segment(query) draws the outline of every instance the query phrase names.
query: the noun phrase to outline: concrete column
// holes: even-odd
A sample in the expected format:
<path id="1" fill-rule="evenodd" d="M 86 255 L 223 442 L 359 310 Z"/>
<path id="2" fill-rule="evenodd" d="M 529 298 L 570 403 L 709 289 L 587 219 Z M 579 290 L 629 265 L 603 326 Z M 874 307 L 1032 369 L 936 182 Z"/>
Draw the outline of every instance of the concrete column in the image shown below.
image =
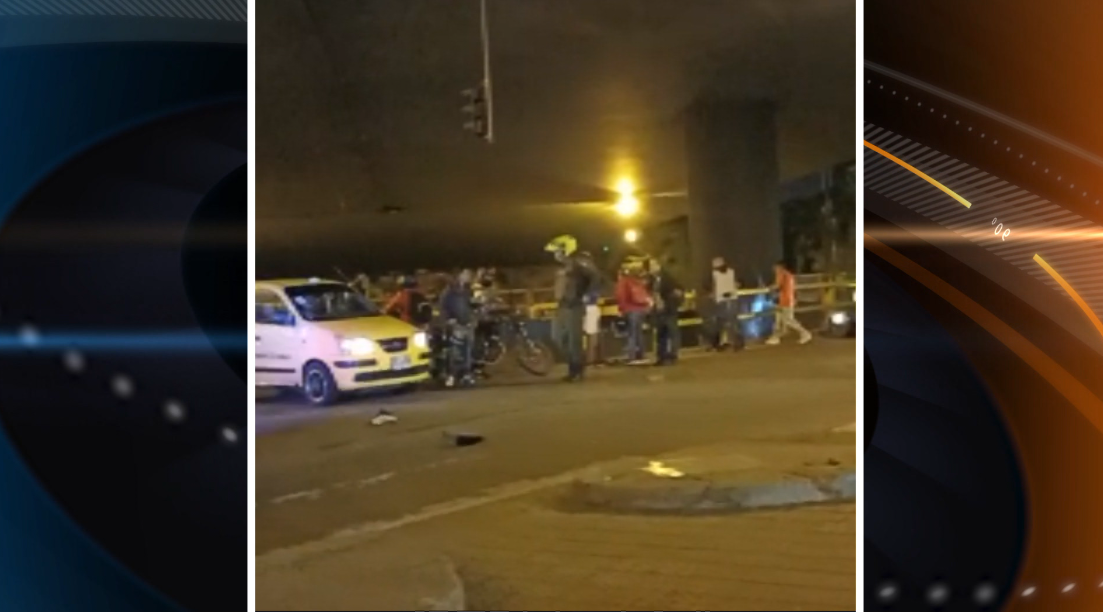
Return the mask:
<path id="1" fill-rule="evenodd" d="M 693 278 L 688 280 L 695 286 L 705 278 L 713 257 L 722 256 L 734 267 L 744 283 L 757 283 L 760 276 L 768 282 L 772 279 L 772 265 L 782 256 L 782 235 L 780 213 L 780 193 L 777 144 L 776 105 L 771 101 L 722 98 L 700 98 L 687 109 L 686 124 L 690 238 Z"/>

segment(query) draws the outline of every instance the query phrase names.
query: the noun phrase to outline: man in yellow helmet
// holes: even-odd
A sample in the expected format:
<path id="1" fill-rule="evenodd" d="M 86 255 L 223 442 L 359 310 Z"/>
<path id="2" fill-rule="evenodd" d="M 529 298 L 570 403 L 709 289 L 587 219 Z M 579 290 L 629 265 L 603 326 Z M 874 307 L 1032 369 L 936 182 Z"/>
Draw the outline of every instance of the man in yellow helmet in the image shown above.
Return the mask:
<path id="1" fill-rule="evenodd" d="M 555 324 L 555 334 L 562 346 L 568 362 L 567 382 L 578 382 L 584 378 L 586 362 L 584 352 L 584 326 L 587 296 L 600 285 L 600 276 L 592 260 L 579 254 L 577 241 L 573 236 L 563 235 L 553 239 L 545 247 L 545 251 L 552 253 L 561 266 L 557 274 L 556 289 L 557 310 Z"/>

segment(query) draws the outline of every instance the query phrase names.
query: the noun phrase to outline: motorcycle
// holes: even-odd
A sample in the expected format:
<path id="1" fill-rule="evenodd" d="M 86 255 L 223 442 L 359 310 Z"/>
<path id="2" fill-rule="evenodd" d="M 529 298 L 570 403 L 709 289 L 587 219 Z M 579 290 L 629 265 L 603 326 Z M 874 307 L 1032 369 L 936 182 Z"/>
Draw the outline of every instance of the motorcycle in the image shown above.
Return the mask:
<path id="1" fill-rule="evenodd" d="M 471 374 L 483 378 L 488 378 L 487 369 L 500 363 L 510 353 L 522 369 L 535 376 L 547 376 L 555 366 L 555 356 L 548 344 L 531 336 L 528 329 L 527 319 L 513 312 L 501 310 L 481 310 L 472 334 L 471 361 Z M 456 331 L 445 328 L 436 328 L 431 332 L 432 362 L 433 377 L 448 386 L 447 381 L 457 381 L 458 372 L 453 372 L 449 353 L 457 340 L 454 335 Z M 465 384 L 471 384 L 472 379 L 458 378 Z"/>

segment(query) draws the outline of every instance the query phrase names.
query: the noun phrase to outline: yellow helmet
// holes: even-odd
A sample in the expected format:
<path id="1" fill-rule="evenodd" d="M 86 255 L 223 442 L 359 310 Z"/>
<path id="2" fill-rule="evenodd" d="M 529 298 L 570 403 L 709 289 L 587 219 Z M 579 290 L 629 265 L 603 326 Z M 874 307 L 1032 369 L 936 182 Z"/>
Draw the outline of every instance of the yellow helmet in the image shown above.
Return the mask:
<path id="1" fill-rule="evenodd" d="M 572 255 L 578 249 L 578 242 L 576 238 L 570 235 L 561 235 L 551 240 L 545 247 L 545 251 L 552 253 L 561 252 L 566 255 Z"/>

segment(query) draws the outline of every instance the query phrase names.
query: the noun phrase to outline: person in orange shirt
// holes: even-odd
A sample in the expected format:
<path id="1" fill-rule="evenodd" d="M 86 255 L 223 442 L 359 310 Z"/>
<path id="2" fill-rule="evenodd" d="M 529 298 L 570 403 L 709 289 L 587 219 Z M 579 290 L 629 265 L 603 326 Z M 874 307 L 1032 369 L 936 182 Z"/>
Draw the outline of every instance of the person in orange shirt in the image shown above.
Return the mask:
<path id="1" fill-rule="evenodd" d="M 778 294 L 777 316 L 774 333 L 766 343 L 773 345 L 779 344 L 782 336 L 786 335 L 789 331 L 797 331 L 800 336 L 799 343 L 804 344 L 812 340 L 812 333 L 801 325 L 795 316 L 796 292 L 795 277 L 782 260 L 774 265 L 775 275 L 775 284 Z"/>
<path id="2" fill-rule="evenodd" d="M 430 321 L 432 317 L 432 308 L 424 294 L 420 291 L 416 277 L 410 276 L 400 278 L 400 288 L 392 297 L 383 309 L 385 313 L 400 319 L 417 327 L 424 328 Z"/>

